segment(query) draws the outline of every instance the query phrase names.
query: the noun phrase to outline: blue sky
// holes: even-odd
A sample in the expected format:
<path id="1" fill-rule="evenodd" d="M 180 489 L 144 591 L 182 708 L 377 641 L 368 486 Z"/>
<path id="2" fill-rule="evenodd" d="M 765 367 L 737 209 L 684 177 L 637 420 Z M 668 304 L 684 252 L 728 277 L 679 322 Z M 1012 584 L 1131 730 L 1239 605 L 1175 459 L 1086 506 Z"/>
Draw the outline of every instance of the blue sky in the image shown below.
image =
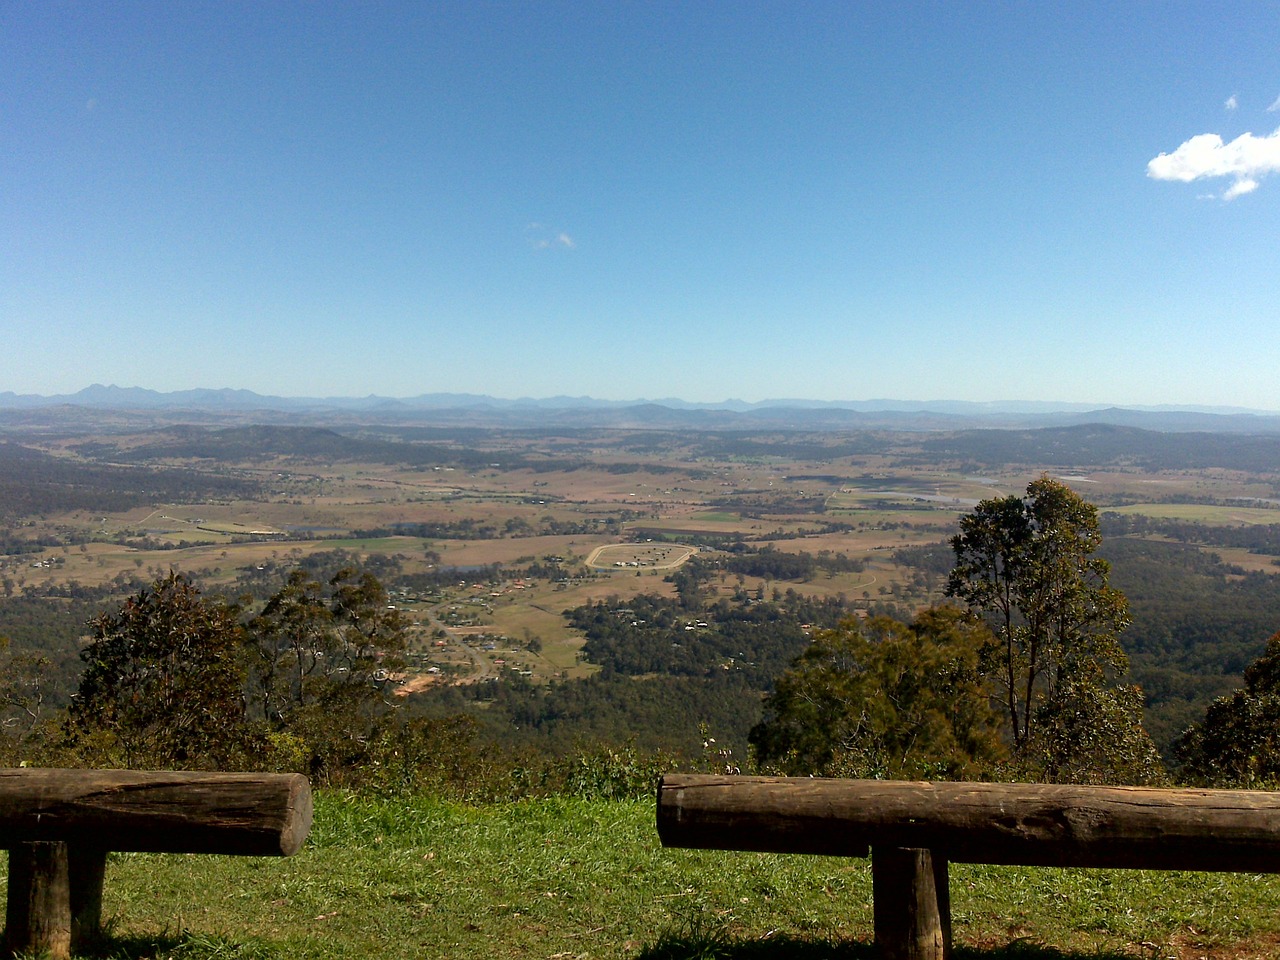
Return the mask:
<path id="1" fill-rule="evenodd" d="M 289 396 L 413 395 L 443 391 L 516 396 L 740 398 L 1029 400 L 1280 408 L 1280 174 L 1280 91 L 1280 6 L 1269 4 L 811 3 L 77 3 L 0 0 L 0 338 L 0 390 L 60 394 L 98 382 L 163 390 L 226 386 Z"/>

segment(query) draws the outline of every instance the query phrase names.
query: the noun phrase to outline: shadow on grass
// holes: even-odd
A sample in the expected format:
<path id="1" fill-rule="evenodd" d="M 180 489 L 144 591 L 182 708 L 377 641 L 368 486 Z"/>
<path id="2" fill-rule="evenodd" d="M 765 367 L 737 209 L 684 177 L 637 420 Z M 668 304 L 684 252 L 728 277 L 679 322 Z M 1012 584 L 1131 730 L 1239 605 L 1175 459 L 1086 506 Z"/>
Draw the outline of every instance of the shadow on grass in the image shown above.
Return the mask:
<path id="1" fill-rule="evenodd" d="M 801 938 L 782 936 L 761 940 L 740 940 L 727 936 L 661 936 L 658 942 L 637 954 L 637 960 L 880 960 L 880 954 L 873 944 L 864 942 Z M 1134 960 L 1132 953 L 1063 951 L 1019 941 L 1004 946 L 988 948 L 957 946 L 952 951 L 952 960 Z"/>
<path id="2" fill-rule="evenodd" d="M 865 942 L 796 937 L 784 935 L 758 940 L 741 940 L 724 934 L 663 935 L 653 946 L 642 949 L 636 956 L 637 960 L 880 960 L 880 954 L 872 943 Z M 180 935 L 144 936 L 108 936 L 75 956 L 89 960 L 262 960 L 272 960 L 279 955 L 265 944 L 238 941 L 224 937 L 189 933 Z M 999 947 L 983 948 L 956 946 L 952 954 L 953 960 L 1135 960 L 1132 953 L 1062 951 L 1021 941 Z"/>
<path id="3" fill-rule="evenodd" d="M 87 960 L 183 960 L 270 960 L 279 956 L 263 944 L 239 941 L 214 935 L 184 933 L 176 935 L 140 936 L 119 936 L 108 934 L 76 952 L 75 956 Z"/>

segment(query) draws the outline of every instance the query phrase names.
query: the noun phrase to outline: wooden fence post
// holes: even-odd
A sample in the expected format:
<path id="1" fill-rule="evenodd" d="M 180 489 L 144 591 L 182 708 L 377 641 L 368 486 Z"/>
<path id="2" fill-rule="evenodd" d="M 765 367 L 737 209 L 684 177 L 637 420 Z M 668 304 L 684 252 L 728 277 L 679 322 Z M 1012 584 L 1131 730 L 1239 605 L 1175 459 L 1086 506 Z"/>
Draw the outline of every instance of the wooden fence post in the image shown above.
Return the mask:
<path id="1" fill-rule="evenodd" d="M 14 845 L 10 850 L 5 939 L 5 947 L 12 954 L 23 953 L 47 955 L 52 960 L 69 960 L 71 948 L 71 909 L 67 844 L 59 841 L 32 841 Z"/>
<path id="2" fill-rule="evenodd" d="M 100 936 L 102 897 L 107 851 L 103 849 L 77 843 L 69 845 L 68 855 L 69 900 L 71 916 L 71 949 L 78 951 L 90 945 Z"/>
<path id="3" fill-rule="evenodd" d="M 872 846 L 872 854 L 874 937 L 883 960 L 949 960 L 951 953 L 951 932 L 949 890 L 946 860 L 927 849 Z"/>

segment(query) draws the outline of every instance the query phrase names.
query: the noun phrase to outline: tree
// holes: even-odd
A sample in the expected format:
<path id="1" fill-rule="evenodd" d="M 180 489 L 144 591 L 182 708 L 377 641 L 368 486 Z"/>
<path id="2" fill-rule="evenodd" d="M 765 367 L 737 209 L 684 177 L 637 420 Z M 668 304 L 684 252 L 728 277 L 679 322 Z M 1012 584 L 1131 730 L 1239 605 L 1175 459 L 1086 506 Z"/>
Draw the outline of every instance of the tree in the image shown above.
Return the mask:
<path id="1" fill-rule="evenodd" d="M 1044 476 L 1028 485 L 1025 495 L 985 500 L 960 521 L 960 532 L 950 540 L 956 562 L 948 580 L 947 595 L 963 601 L 988 624 L 996 641 L 987 650 L 986 665 L 999 690 L 1015 750 L 1022 750 L 1033 737 L 1039 705 L 1054 701 L 1068 684 L 1120 673 L 1128 664 L 1117 637 L 1129 622 L 1125 597 L 1109 585 L 1109 564 L 1093 554 L 1101 542 L 1096 508 L 1059 482 Z"/>
<path id="2" fill-rule="evenodd" d="M 11 648 L 11 640 L 6 636 L 0 636 L 0 748 L 3 752 L 3 763 L 11 766 L 23 761 L 28 751 L 40 747 L 43 733 L 45 690 L 49 662 L 45 657 L 30 653 L 14 653 Z"/>
<path id="3" fill-rule="evenodd" d="M 1167 780 L 1159 752 L 1143 727 L 1143 693 L 1136 685 L 1108 686 L 1095 680 L 1073 679 L 1061 685 L 1053 699 L 1045 702 L 1037 709 L 1037 723 L 1032 737 L 1010 771 L 1018 778 L 1030 776 L 1051 783 L 1160 785 Z"/>
<path id="4" fill-rule="evenodd" d="M 407 641 L 407 622 L 389 603 L 384 586 L 371 574 L 344 567 L 324 585 L 297 569 L 247 626 L 249 715 L 265 725 L 274 742 L 304 756 L 308 771 L 314 774 L 349 764 L 362 755 L 370 739 L 388 712 L 385 693 L 404 664 L 403 655 Z"/>
<path id="5" fill-rule="evenodd" d="M 960 522 L 960 532 L 950 540 L 956 561 L 948 581 L 947 594 L 961 600 L 990 627 L 991 639 L 983 654 L 983 670 L 992 681 L 1007 724 L 1017 775 L 1064 782 L 1153 782 L 1163 776 L 1155 749 L 1141 725 L 1142 691 L 1116 684 L 1128 664 L 1117 637 L 1129 623 L 1126 597 L 1109 585 L 1109 564 L 1094 554 L 1101 542 L 1097 509 L 1061 483 L 1044 476 L 1028 485 L 1025 495 L 984 500 Z"/>
<path id="6" fill-rule="evenodd" d="M 1214 701 L 1207 709 L 1202 722 L 1190 728 L 1179 741 L 1176 750 L 1185 775 L 1193 780 L 1213 785 L 1274 788 L 1280 781 L 1280 632 L 1270 637 L 1263 655 L 1248 666 L 1244 673 L 1244 687 Z"/>
<path id="7" fill-rule="evenodd" d="M 751 731 L 750 739 L 759 767 L 793 775 L 955 779 L 976 776 L 1003 755 L 997 719 L 979 672 L 979 655 L 988 633 L 953 607 L 922 611 L 910 625 L 882 616 L 863 624 L 851 618 L 833 630 L 823 631 L 779 679 L 766 702 L 766 719 Z"/>
<path id="8" fill-rule="evenodd" d="M 68 714 L 72 739 L 95 759 L 125 766 L 194 767 L 225 766 L 244 747 L 244 671 L 241 655 L 241 631 L 234 608 L 206 598 L 184 575 L 171 572 L 126 600 L 115 614 L 103 614 L 90 622 L 94 638 L 82 653 L 85 669 Z"/>

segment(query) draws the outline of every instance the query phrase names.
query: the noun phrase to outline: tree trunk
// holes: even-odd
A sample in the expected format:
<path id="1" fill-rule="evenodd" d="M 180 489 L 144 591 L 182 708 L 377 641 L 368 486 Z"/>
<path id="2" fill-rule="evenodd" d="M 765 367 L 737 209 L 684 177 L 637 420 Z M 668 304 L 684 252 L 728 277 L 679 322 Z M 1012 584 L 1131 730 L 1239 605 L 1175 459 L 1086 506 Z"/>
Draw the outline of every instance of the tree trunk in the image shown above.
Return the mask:
<path id="1" fill-rule="evenodd" d="M 77 845 L 68 847 L 70 921 L 72 950 L 80 951 L 89 946 L 98 938 L 101 932 L 101 909 L 107 850 Z"/>

